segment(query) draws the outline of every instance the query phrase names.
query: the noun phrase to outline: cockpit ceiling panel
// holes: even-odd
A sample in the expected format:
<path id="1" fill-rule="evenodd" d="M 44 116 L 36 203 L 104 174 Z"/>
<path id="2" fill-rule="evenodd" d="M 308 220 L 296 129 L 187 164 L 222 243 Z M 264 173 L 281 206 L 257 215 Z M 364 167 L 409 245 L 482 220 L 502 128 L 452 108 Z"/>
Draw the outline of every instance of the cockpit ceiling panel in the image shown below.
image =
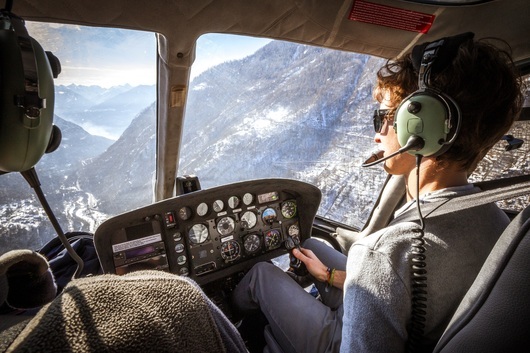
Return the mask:
<path id="1" fill-rule="evenodd" d="M 187 47 L 190 51 L 197 37 L 205 33 L 228 33 L 275 38 L 370 54 L 389 58 L 394 57 L 418 41 L 426 41 L 466 31 L 474 31 L 477 38 L 488 37 L 498 37 L 510 42 L 516 61 L 530 56 L 530 45 L 522 33 L 530 33 L 530 22 L 527 15 L 530 9 L 530 2 L 525 0 L 491 1 L 475 5 L 457 6 L 443 6 L 439 1 L 431 1 L 427 4 L 390 0 L 327 0 L 274 0 L 250 1 L 246 0 L 168 1 L 159 1 L 152 3 L 136 0 L 16 0 L 12 11 L 25 19 L 103 26 L 111 26 L 159 32 L 173 42 L 172 46 Z M 390 9 L 413 11 L 434 16 L 432 27 L 424 34 L 387 26 L 383 23 L 373 24 L 349 19 L 353 8 L 360 5 L 381 6 Z"/>

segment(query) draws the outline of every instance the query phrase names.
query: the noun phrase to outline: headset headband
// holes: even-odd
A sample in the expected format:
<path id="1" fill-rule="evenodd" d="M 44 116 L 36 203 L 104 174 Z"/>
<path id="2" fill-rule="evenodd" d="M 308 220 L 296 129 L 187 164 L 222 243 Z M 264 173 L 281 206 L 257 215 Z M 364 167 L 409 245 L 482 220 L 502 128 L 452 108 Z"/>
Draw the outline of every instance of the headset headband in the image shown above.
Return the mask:
<path id="1" fill-rule="evenodd" d="M 29 35 L 24 25 L 23 19 L 11 13 L 2 12 L 2 18 L 5 24 L 10 26 L 17 35 L 21 55 L 25 81 L 25 94 L 15 96 L 14 101 L 15 105 L 24 109 L 24 124 L 29 128 L 34 128 L 40 124 L 40 119 L 41 109 L 46 107 L 46 98 L 39 97 L 38 89 L 39 85 L 38 70 L 35 58 L 35 52 Z"/>
<path id="2" fill-rule="evenodd" d="M 475 33 L 467 32 L 462 34 L 450 37 L 446 37 L 433 42 L 428 42 L 414 47 L 412 51 L 412 62 L 415 69 L 418 73 L 418 82 L 419 90 L 424 90 L 428 88 L 435 89 L 431 83 L 431 79 L 450 65 L 452 61 L 456 56 L 459 47 L 466 41 L 473 39 Z"/>

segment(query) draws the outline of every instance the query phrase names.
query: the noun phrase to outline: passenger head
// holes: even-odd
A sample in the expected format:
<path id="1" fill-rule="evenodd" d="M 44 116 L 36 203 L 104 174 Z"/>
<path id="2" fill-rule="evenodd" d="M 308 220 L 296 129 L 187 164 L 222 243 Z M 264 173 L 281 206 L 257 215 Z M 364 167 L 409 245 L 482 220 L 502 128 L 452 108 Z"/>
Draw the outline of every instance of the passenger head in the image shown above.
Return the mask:
<path id="1" fill-rule="evenodd" d="M 430 86 L 453 98 L 461 110 L 461 125 L 460 132 L 450 149 L 435 159 L 441 167 L 448 163 L 455 163 L 462 170 L 471 171 L 487 152 L 509 129 L 519 114 L 523 100 L 521 81 L 507 49 L 500 49 L 493 45 L 493 40 L 469 40 L 460 45 L 456 55 L 449 65 L 430 79 Z M 395 109 L 403 99 L 418 89 L 418 73 L 413 64 L 412 54 L 407 54 L 403 58 L 393 61 L 389 61 L 377 72 L 377 82 L 373 97 L 380 102 L 384 101 Z M 495 44 L 508 45 L 498 39 Z"/>

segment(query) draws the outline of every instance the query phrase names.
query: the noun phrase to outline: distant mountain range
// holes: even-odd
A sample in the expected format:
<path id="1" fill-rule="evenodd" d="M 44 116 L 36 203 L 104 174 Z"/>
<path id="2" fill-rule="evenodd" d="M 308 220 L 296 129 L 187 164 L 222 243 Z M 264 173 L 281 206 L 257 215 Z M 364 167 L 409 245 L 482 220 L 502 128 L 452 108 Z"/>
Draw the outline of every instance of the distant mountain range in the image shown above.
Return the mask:
<path id="1" fill-rule="evenodd" d="M 75 123 L 91 134 L 105 137 L 116 141 L 128 126 L 133 118 L 141 111 L 156 100 L 156 91 L 155 86 L 143 86 L 132 87 L 127 85 L 114 87 L 110 90 L 95 86 L 82 86 L 70 85 L 68 86 L 57 86 L 56 91 L 56 115 Z"/>

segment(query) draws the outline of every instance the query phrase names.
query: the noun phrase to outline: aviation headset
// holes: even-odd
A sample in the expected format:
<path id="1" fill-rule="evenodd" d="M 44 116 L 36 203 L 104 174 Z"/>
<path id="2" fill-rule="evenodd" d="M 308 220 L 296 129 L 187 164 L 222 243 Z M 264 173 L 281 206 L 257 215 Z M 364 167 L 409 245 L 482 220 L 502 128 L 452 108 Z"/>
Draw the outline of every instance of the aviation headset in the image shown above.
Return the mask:
<path id="1" fill-rule="evenodd" d="M 457 137 L 461 124 L 461 112 L 456 102 L 450 97 L 431 85 L 432 77 L 447 67 L 455 56 L 461 44 L 473 38 L 474 33 L 468 32 L 456 36 L 443 38 L 434 42 L 425 43 L 414 47 L 412 53 L 413 64 L 418 73 L 418 90 L 414 92 L 403 100 L 397 108 L 395 114 L 394 125 L 400 146 L 405 147 L 411 138 L 421 138 L 424 143 L 422 149 L 408 150 L 409 154 L 427 156 L 439 156 L 448 150 Z"/>
<path id="2" fill-rule="evenodd" d="M 57 77 L 60 72 L 60 62 L 51 52 L 45 52 L 39 43 L 29 35 L 25 27 L 23 19 L 11 13 L 9 9 L 1 9 L 0 14 L 0 174 L 11 172 L 20 172 L 28 170 L 34 166 L 44 154 L 52 152 L 59 146 L 61 139 L 61 130 L 53 124 L 54 90 L 53 78 Z"/>

